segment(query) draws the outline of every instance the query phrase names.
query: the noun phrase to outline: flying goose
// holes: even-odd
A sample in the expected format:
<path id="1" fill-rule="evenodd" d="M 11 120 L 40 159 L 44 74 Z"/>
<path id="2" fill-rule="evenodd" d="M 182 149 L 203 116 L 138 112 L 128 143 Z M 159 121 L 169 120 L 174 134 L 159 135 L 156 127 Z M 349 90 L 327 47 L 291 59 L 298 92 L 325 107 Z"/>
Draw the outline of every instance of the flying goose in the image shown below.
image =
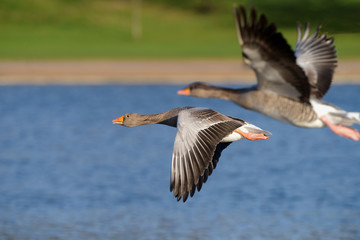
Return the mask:
<path id="1" fill-rule="evenodd" d="M 113 120 L 113 124 L 118 124 L 129 127 L 151 124 L 163 124 L 177 128 L 172 157 L 170 187 L 178 201 L 182 198 L 184 203 L 187 199 L 188 195 L 193 196 L 196 189 L 199 191 L 218 163 L 221 153 L 231 142 L 245 138 L 251 140 L 260 140 L 269 138 L 270 133 L 259 128 L 243 120 L 221 114 L 211 109 L 196 107 L 178 107 L 162 113 L 146 115 L 135 113 L 128 113 L 118 118 Z"/>
<path id="2" fill-rule="evenodd" d="M 334 70 L 337 65 L 336 49 L 333 43 L 334 38 L 328 38 L 325 34 L 319 35 L 320 25 L 311 36 L 309 24 L 307 24 L 303 36 L 301 24 L 297 26 L 298 34 L 297 43 L 293 52 L 280 32 L 277 31 L 274 23 L 269 24 L 266 16 L 262 13 L 258 19 L 256 8 L 252 9 L 249 21 L 247 18 L 245 9 L 242 5 L 238 8 L 234 6 L 235 18 L 238 39 L 242 49 L 242 53 L 245 63 L 256 73 L 257 85 L 247 88 L 234 89 L 212 86 L 206 83 L 194 83 L 183 89 L 178 91 L 178 94 L 206 98 L 218 98 L 231 101 L 247 109 L 253 110 L 275 119 L 300 127 L 315 128 L 320 128 L 327 125 L 333 132 L 339 135 L 356 141 L 360 140 L 360 134 L 356 129 L 349 127 L 353 124 L 360 124 L 360 112 L 347 112 L 322 100 L 331 85 Z"/>

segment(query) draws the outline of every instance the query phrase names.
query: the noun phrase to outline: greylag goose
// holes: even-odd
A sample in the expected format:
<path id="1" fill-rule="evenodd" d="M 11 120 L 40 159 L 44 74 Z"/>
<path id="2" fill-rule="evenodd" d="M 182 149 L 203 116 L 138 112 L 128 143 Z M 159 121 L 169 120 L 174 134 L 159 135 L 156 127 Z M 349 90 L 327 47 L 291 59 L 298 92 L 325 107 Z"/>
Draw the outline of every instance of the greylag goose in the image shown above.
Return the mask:
<path id="1" fill-rule="evenodd" d="M 188 196 L 192 197 L 197 189 L 199 192 L 202 186 L 215 168 L 219 160 L 222 151 L 232 142 L 245 138 L 251 140 L 260 140 L 269 138 L 270 133 L 259 128 L 243 120 L 221 114 L 211 109 L 195 107 L 179 107 L 162 113 L 146 115 L 135 113 L 128 113 L 114 120 L 112 124 L 118 124 L 129 127 L 151 124 L 164 124 L 173 127 L 177 127 L 177 131 L 175 139 L 172 157 L 170 187 L 170 191 L 174 191 L 174 195 L 178 202 L 182 197 L 184 202 L 187 200 Z"/>
<path id="2" fill-rule="evenodd" d="M 269 24 L 267 18 L 262 14 L 258 19 L 256 8 L 252 9 L 249 20 L 247 20 L 246 12 L 244 6 L 235 7 L 235 19 L 238 39 L 242 49 L 242 53 L 245 63 L 256 73 L 257 85 L 248 88 L 234 89 L 217 87 L 204 83 L 194 83 L 183 89 L 178 91 L 178 94 L 206 98 L 218 98 L 231 101 L 247 109 L 253 110 L 275 119 L 300 127 L 315 128 L 327 126 L 336 134 L 356 141 L 360 139 L 360 134 L 356 129 L 349 127 L 353 124 L 360 124 L 360 112 L 347 112 L 322 100 L 331 85 L 334 70 L 337 65 L 336 49 L 333 43 L 333 38 L 329 38 L 325 35 L 319 36 L 320 25 L 310 37 L 310 27 L 307 23 L 303 36 L 301 24 L 297 28 L 298 32 L 297 43 L 293 52 L 291 48 L 273 23 Z"/>

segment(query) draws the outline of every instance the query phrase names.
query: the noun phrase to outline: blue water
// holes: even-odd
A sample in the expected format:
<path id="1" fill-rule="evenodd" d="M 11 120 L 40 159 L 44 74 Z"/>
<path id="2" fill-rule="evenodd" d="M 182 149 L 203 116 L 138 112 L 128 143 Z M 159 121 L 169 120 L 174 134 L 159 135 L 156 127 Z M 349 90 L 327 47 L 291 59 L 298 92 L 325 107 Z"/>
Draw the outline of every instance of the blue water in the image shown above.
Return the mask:
<path id="1" fill-rule="evenodd" d="M 345 240 L 360 239 L 360 143 L 339 137 L 326 128 L 320 129 L 302 129 L 281 123 L 256 113 L 242 109 L 231 103 L 215 99 L 203 99 L 177 96 L 176 91 L 183 86 L 163 85 L 106 85 L 98 86 L 0 86 L 0 239 L 162 239 L 241 239 L 252 240 L 269 239 L 274 240 L 303 239 Z M 169 190 L 171 154 L 176 129 L 160 125 L 127 128 L 111 124 L 112 120 L 127 112 L 157 113 L 179 106 L 204 106 L 249 121 L 273 133 L 269 141 L 242 141 L 231 144 L 223 153 L 217 168 L 199 193 L 185 203 L 177 202 Z M 325 99 L 349 111 L 360 111 L 360 85 L 334 85 Z"/>

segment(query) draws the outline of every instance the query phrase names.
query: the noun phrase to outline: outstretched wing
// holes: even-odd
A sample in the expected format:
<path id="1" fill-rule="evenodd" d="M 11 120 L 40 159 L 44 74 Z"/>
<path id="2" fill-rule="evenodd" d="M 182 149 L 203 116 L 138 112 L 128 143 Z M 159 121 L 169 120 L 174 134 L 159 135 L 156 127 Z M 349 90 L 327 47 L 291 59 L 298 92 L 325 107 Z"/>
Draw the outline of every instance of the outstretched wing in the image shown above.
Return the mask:
<path id="1" fill-rule="evenodd" d="M 310 30 L 309 23 L 307 23 L 303 37 L 302 35 L 302 31 L 300 23 L 298 23 L 298 34 L 297 43 L 295 49 L 296 62 L 304 71 L 307 77 L 311 87 L 311 97 L 320 99 L 324 96 L 330 87 L 334 71 L 337 65 L 337 60 L 336 49 L 333 43 L 335 39 L 329 38 L 324 34 L 319 37 L 319 31 L 322 26 L 318 26 L 315 32 L 310 36 L 309 35 Z"/>
<path id="2" fill-rule="evenodd" d="M 252 9 L 248 22 L 245 9 L 242 5 L 238 9 L 235 5 L 235 18 L 237 29 L 237 33 L 239 42 L 242 47 L 242 52 L 245 63 L 255 71 L 258 83 L 258 87 L 260 90 L 273 92 L 279 95 L 297 100 L 308 101 L 310 93 L 310 88 L 305 74 L 301 68 L 296 64 L 296 59 L 294 53 L 291 48 L 283 37 L 281 33 L 277 32 L 276 26 L 272 23 L 268 24 L 266 16 L 262 14 L 258 20 L 257 16 L 257 12 L 255 8 Z"/>
<path id="3" fill-rule="evenodd" d="M 184 203 L 189 195 L 192 197 L 196 189 L 200 190 L 203 183 L 206 182 L 207 178 L 212 172 L 216 165 L 220 156 L 221 152 L 228 144 L 219 143 L 222 139 L 244 123 L 240 121 L 234 120 L 211 109 L 196 108 L 181 111 L 178 116 L 177 133 L 175 138 L 171 170 L 170 191 L 174 191 L 174 195 L 178 201 L 183 198 Z"/>

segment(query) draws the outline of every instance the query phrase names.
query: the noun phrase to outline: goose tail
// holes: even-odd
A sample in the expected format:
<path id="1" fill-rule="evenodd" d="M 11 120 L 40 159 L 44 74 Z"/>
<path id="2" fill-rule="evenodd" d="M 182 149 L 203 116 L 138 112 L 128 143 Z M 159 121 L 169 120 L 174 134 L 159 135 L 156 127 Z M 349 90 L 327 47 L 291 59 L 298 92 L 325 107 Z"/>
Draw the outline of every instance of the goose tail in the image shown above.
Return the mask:
<path id="1" fill-rule="evenodd" d="M 346 126 L 350 126 L 354 124 L 360 124 L 360 112 L 348 112 L 342 111 L 340 112 L 332 112 L 329 114 L 333 116 L 336 118 L 340 118 L 339 124 Z"/>
<path id="2" fill-rule="evenodd" d="M 268 136 L 272 135 L 271 132 L 269 132 L 258 127 L 248 122 L 244 122 L 246 123 L 241 127 L 239 128 L 246 132 L 257 134 L 263 134 Z"/>

